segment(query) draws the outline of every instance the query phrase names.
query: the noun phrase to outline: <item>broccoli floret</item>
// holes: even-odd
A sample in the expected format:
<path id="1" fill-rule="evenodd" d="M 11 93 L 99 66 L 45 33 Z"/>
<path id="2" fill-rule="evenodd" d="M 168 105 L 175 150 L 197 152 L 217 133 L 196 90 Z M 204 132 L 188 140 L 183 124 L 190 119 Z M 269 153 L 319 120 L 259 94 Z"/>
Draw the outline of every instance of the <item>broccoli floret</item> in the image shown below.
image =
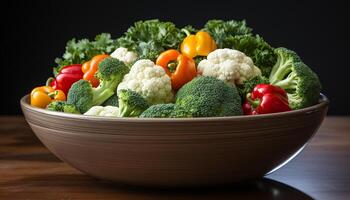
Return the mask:
<path id="1" fill-rule="evenodd" d="M 100 81 L 98 88 L 93 88 L 89 82 L 84 80 L 80 80 L 74 83 L 71 87 L 68 93 L 67 102 L 71 104 L 74 104 L 81 113 L 84 113 L 93 106 L 97 106 L 103 103 L 114 94 L 116 89 L 118 85 L 123 79 L 124 75 L 128 73 L 129 69 L 124 63 L 116 59 L 112 58 L 106 58 L 99 64 L 99 68 L 96 74 Z"/>
<path id="2" fill-rule="evenodd" d="M 80 113 L 76 107 L 72 104 L 70 104 L 64 101 L 53 101 L 55 102 L 52 102 L 45 108 L 52 111 L 54 111 L 69 113 L 80 114 Z"/>
<path id="3" fill-rule="evenodd" d="M 293 51 L 289 50 L 285 48 L 277 48 L 275 51 L 278 56 L 277 62 L 274 66 L 270 75 L 269 79 L 271 84 L 278 86 L 282 88 L 287 92 L 289 104 L 292 109 L 298 109 L 306 107 L 313 105 L 318 102 L 321 86 L 320 82 L 317 75 L 305 64 L 301 60 L 299 56 Z"/>
<path id="4" fill-rule="evenodd" d="M 252 91 L 256 85 L 261 84 L 269 84 L 269 79 L 263 76 L 257 76 L 248 80 L 244 81 L 242 85 L 237 85 L 237 88 L 240 96 L 243 101 L 245 99 L 247 94 L 252 92 Z"/>
<path id="5" fill-rule="evenodd" d="M 175 104 L 156 104 L 158 105 L 153 105 L 143 112 L 140 116 L 142 118 L 188 118 L 192 117 L 191 113 L 190 113 L 180 106 Z"/>
<path id="6" fill-rule="evenodd" d="M 88 81 L 84 80 L 79 80 L 73 84 L 69 90 L 67 97 L 67 102 L 76 106 L 79 111 L 79 112 L 84 113 L 91 108 L 94 104 L 93 98 L 97 98 L 96 99 L 98 98 L 96 93 L 96 97 L 94 97 L 93 89 L 91 85 Z M 106 94 L 102 95 L 105 96 L 114 95 L 108 90 L 106 90 Z"/>
<path id="7" fill-rule="evenodd" d="M 124 75 L 128 73 L 129 71 L 129 67 L 128 67 L 122 62 L 117 59 L 109 57 L 104 59 L 99 63 L 99 68 L 97 74 L 97 76 L 102 84 L 113 85 L 118 84 L 123 79 Z"/>
<path id="8" fill-rule="evenodd" d="M 116 91 L 114 95 L 113 95 L 102 104 L 102 106 L 110 106 L 119 107 L 118 96 Z"/>
<path id="9" fill-rule="evenodd" d="M 118 91 L 119 102 L 120 116 L 121 117 L 138 117 L 142 112 L 146 110 L 149 106 L 148 102 L 140 95 L 136 92 L 129 89 L 123 89 Z"/>
<path id="10" fill-rule="evenodd" d="M 186 84 L 177 92 L 176 97 L 176 104 L 182 106 L 186 110 L 190 112 L 194 117 L 206 117 L 227 116 L 242 115 L 241 101 L 240 97 L 236 88 L 231 86 L 220 80 L 213 77 L 201 76 L 203 77 L 198 77 Z"/>

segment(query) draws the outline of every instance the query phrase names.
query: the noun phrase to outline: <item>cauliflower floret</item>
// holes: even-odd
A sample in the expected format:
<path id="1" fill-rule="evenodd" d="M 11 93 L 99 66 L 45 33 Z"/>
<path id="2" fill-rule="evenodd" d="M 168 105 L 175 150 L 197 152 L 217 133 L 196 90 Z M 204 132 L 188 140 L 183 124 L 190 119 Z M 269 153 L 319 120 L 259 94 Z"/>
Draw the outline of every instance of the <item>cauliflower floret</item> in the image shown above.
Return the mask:
<path id="1" fill-rule="evenodd" d="M 102 107 L 104 106 L 92 106 L 88 111 L 84 113 L 84 115 L 101 116 L 119 117 L 119 109 L 118 107 L 110 106 Z"/>
<path id="2" fill-rule="evenodd" d="M 122 89 L 130 89 L 138 93 L 142 96 L 151 104 L 155 104 L 168 103 L 173 101 L 174 96 L 172 92 L 171 81 L 170 77 L 168 76 L 163 68 L 154 64 L 151 60 L 143 59 L 137 61 L 131 68 L 129 73 L 125 75 L 123 80 L 118 86 L 117 92 Z"/>
<path id="3" fill-rule="evenodd" d="M 112 53 L 109 55 L 113 58 L 115 58 L 121 61 L 122 63 L 123 61 L 125 65 L 130 66 L 137 60 L 138 56 L 135 52 L 131 51 L 128 51 L 128 49 L 123 47 L 119 47 Z"/>
<path id="4" fill-rule="evenodd" d="M 239 51 L 225 48 L 226 49 L 218 49 L 210 53 L 207 57 L 207 59 L 201 61 L 198 65 L 198 73 L 204 76 L 211 76 L 227 82 L 233 85 L 238 84 L 242 84 L 246 80 L 250 79 L 256 76 L 261 75 L 261 72 L 259 68 L 255 66 L 251 58 L 247 56 L 243 53 Z"/>

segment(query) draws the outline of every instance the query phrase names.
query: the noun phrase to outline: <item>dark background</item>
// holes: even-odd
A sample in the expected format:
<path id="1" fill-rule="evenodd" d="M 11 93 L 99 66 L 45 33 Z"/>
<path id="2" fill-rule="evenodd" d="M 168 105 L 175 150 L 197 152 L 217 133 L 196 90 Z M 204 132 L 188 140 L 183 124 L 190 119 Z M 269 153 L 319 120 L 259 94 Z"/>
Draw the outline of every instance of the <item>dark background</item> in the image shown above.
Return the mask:
<path id="1" fill-rule="evenodd" d="M 323 85 L 323 92 L 331 99 L 331 104 L 329 114 L 343 115 L 350 114 L 349 98 L 348 83 L 350 79 L 349 71 L 349 33 L 346 29 L 349 24 L 349 12 L 345 3 L 333 1 L 210 1 L 173 1 L 165 2 L 147 1 L 141 2 L 133 0 L 124 1 L 21 1 L 14 0 L 9 3 L 2 3 L 1 7 L 3 40 L 1 48 L 2 62 L 2 89 L 0 114 L 20 114 L 19 99 L 26 94 L 30 92 L 33 87 L 43 85 L 52 72 L 55 57 L 59 57 L 63 54 L 66 41 L 74 37 L 79 38 L 92 38 L 97 34 L 103 32 L 110 32 L 114 38 L 118 37 L 131 25 L 137 20 L 157 18 L 172 21 L 180 27 L 189 24 L 200 27 L 209 19 L 246 19 L 249 26 L 262 36 L 274 47 L 283 46 L 295 50 L 301 57 L 319 76 Z"/>

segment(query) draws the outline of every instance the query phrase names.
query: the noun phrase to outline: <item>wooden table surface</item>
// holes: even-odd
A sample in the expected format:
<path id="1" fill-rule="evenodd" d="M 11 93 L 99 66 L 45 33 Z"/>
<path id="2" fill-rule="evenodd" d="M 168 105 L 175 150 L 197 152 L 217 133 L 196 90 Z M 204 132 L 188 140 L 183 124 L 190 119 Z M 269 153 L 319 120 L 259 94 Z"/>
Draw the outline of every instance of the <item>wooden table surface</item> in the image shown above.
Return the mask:
<path id="1" fill-rule="evenodd" d="M 214 188 L 188 188 L 176 189 L 144 188 L 121 185 L 95 179 L 80 172 L 60 161 L 45 148 L 32 132 L 23 118 L 19 117 L 0 117 L 0 199 L 24 199 L 28 200 L 45 199 L 69 200 L 82 199 L 116 199 L 120 200 L 169 199 L 179 200 L 186 199 L 211 199 L 215 200 L 222 199 L 340 199 L 350 199 L 350 117 L 327 117 L 311 142 L 297 157 L 280 170 L 260 180 L 234 185 L 219 186 Z"/>

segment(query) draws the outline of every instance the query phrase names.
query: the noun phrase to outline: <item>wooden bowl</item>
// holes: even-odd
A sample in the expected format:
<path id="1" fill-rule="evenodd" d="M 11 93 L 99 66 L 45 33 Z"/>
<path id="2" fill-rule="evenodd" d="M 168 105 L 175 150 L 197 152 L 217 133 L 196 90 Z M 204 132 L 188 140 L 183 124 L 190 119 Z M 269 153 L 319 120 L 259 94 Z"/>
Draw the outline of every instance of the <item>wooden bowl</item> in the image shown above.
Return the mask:
<path id="1" fill-rule="evenodd" d="M 171 119 L 114 118 L 110 117 L 97 117 L 55 112 L 33 107 L 28 102 L 28 95 L 21 99 L 21 106 L 26 119 L 34 132 L 50 151 L 62 160 L 79 170 L 97 178 L 111 180 L 123 183 L 150 186 L 205 186 L 219 184 L 223 184 L 261 177 L 279 168 L 300 152 L 322 123 L 327 111 L 329 102 L 326 97 L 322 95 L 318 104 L 307 108 L 288 112 L 261 115 L 205 118 Z"/>

